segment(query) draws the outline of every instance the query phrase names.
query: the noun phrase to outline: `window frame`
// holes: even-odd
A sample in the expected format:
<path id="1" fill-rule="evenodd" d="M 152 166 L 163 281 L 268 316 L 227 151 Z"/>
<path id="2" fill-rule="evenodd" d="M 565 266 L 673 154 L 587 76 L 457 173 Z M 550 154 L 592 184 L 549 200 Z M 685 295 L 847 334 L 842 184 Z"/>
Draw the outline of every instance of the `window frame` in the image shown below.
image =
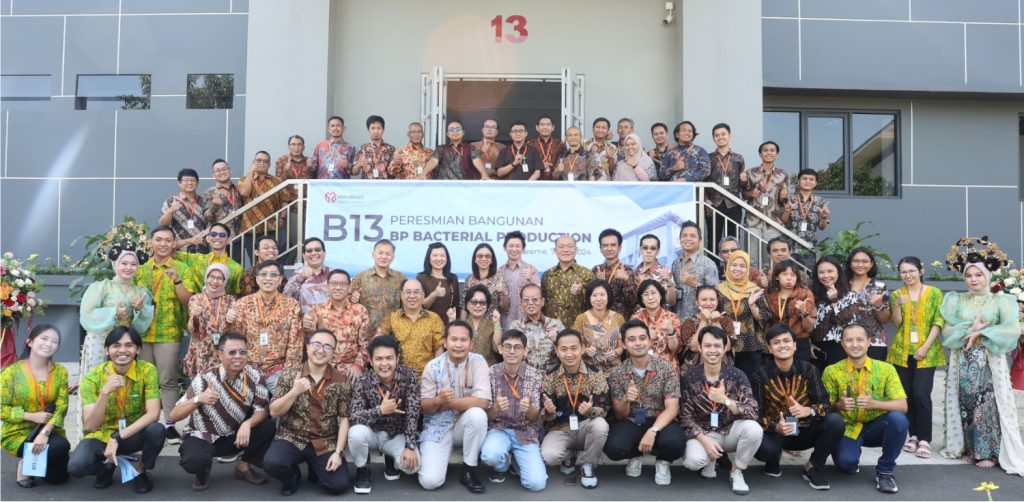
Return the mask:
<path id="1" fill-rule="evenodd" d="M 859 108 L 827 108 L 771 106 L 763 108 L 763 113 L 780 112 L 799 113 L 799 130 L 797 135 L 800 143 L 800 159 L 797 171 L 807 168 L 809 144 L 808 140 L 808 119 L 819 117 L 843 118 L 843 154 L 845 173 L 845 187 L 844 191 L 826 190 L 815 190 L 834 198 L 883 199 L 902 199 L 902 168 L 903 164 L 902 133 L 902 122 L 901 111 L 897 109 Z M 895 167 L 894 178 L 895 192 L 890 195 L 858 195 L 853 193 L 853 154 L 852 121 L 854 115 L 894 115 L 895 142 L 894 147 Z M 765 135 L 765 140 L 773 139 Z"/>

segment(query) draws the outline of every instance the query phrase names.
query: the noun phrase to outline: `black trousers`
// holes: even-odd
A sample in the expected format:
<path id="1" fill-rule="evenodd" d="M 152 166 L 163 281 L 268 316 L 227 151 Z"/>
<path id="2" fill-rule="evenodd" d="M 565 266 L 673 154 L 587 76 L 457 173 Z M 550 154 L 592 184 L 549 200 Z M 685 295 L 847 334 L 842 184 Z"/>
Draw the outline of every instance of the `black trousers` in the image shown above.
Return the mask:
<path id="1" fill-rule="evenodd" d="M 66 438 L 55 435 L 51 435 L 48 444 L 48 448 L 46 452 L 47 460 L 47 466 L 45 480 L 50 483 L 57 484 L 65 482 L 69 478 L 68 467 L 70 455 L 70 444 Z M 25 446 L 33 444 L 26 441 L 18 448 L 17 457 L 22 458 Z"/>
<path id="2" fill-rule="evenodd" d="M 639 425 L 629 420 L 616 421 L 611 424 L 603 452 L 612 460 L 621 460 L 644 455 L 637 449 L 643 436 L 653 425 L 655 420 L 651 417 L 643 425 Z M 686 438 L 678 423 L 673 420 L 664 429 L 657 433 L 652 452 L 658 460 L 674 461 L 682 457 L 685 451 Z"/>
<path id="3" fill-rule="evenodd" d="M 713 207 L 722 214 L 714 213 L 711 215 L 705 214 L 705 224 L 706 232 L 705 241 L 714 255 L 718 255 L 718 249 L 719 241 L 727 235 L 737 237 L 739 233 L 737 222 L 742 223 L 743 208 L 739 206 L 728 208 L 724 200 L 719 205 Z"/>
<path id="4" fill-rule="evenodd" d="M 932 401 L 931 396 L 936 368 L 917 368 L 918 361 L 910 354 L 907 361 L 907 367 L 894 365 L 907 397 L 908 405 L 907 416 L 909 424 L 909 434 L 923 441 L 932 442 Z"/>
<path id="5" fill-rule="evenodd" d="M 765 463 L 769 471 L 778 471 L 782 450 L 789 450 L 798 451 L 813 447 L 813 451 L 810 457 L 810 462 L 819 469 L 825 466 L 828 456 L 832 453 L 845 431 L 845 424 L 841 416 L 837 413 L 833 412 L 803 428 L 799 428 L 799 434 L 795 436 L 783 436 L 773 430 L 765 432 L 760 446 L 755 454 L 755 458 Z"/>
<path id="6" fill-rule="evenodd" d="M 142 450 L 142 463 L 147 471 L 154 468 L 157 459 L 164 445 L 166 426 L 161 423 L 154 423 L 149 425 L 142 431 L 118 443 L 117 454 L 130 454 Z M 91 438 L 81 441 L 71 456 L 68 467 L 69 473 L 76 478 L 99 474 L 104 468 L 113 468 L 113 464 L 103 465 L 105 459 L 103 454 L 108 443 Z"/>
<path id="7" fill-rule="evenodd" d="M 735 367 L 743 372 L 747 377 L 749 381 L 753 381 L 753 376 L 764 364 L 764 355 L 761 351 L 752 352 L 736 352 L 734 363 Z"/>
<path id="8" fill-rule="evenodd" d="M 307 463 L 308 469 L 315 473 L 319 483 L 328 493 L 336 495 L 346 492 L 352 486 L 347 463 L 342 456 L 343 463 L 337 470 L 330 472 L 326 470 L 327 463 L 332 452 L 327 452 L 318 456 L 310 443 L 300 450 L 291 443 L 281 439 L 274 439 L 271 444 L 263 460 L 263 469 L 272 477 L 276 478 L 283 484 L 287 485 L 292 483 L 293 479 L 301 477 L 298 465 L 304 462 Z"/>
<path id="9" fill-rule="evenodd" d="M 187 436 L 183 438 L 179 449 L 180 459 L 179 463 L 186 472 L 193 475 L 211 471 L 213 457 L 233 455 L 241 451 L 243 452 L 242 461 L 255 465 L 260 466 L 273 438 L 275 431 L 274 422 L 269 419 L 265 419 L 261 423 L 251 430 L 249 443 L 243 450 L 235 446 L 236 435 L 222 437 L 211 443 L 193 436 Z"/>

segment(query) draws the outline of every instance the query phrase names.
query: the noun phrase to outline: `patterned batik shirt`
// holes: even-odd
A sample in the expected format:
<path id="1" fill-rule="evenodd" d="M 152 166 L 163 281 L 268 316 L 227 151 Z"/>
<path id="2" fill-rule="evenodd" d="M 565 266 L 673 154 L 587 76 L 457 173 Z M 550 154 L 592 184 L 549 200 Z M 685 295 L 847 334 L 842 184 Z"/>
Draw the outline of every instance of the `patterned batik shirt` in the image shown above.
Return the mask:
<path id="1" fill-rule="evenodd" d="M 297 397 L 286 414 L 281 417 L 275 438 L 289 442 L 300 451 L 311 444 L 318 456 L 335 450 L 340 422 L 349 417 L 349 406 L 350 386 L 347 380 L 327 365 L 319 384 L 314 382 L 310 389 Z M 311 378 L 308 364 L 286 369 L 275 386 L 274 400 L 280 399 L 291 390 L 296 378 Z"/>
<path id="2" fill-rule="evenodd" d="M 399 148 L 394 154 L 391 162 L 388 168 L 388 175 L 394 179 L 414 179 L 422 173 L 426 163 L 433 156 L 433 150 L 425 147 L 421 144 L 417 145 L 410 143 Z"/>
<path id="3" fill-rule="evenodd" d="M 871 396 L 875 401 L 887 401 L 907 398 L 895 368 L 891 364 L 867 358 L 861 369 L 857 370 L 848 358 L 826 367 L 822 374 L 822 382 L 828 393 L 830 402 L 834 403 L 843 397 Z M 840 412 L 846 425 L 845 436 L 855 440 L 859 437 L 864 424 L 873 420 L 887 412 L 883 410 L 875 409 L 868 410 L 857 407 L 850 411 Z"/>
<path id="4" fill-rule="evenodd" d="M 173 266 L 186 291 L 196 295 L 202 290 L 202 283 L 190 270 L 188 264 L 177 259 L 168 259 L 159 265 L 154 257 L 138 267 L 133 279 L 134 285 L 147 287 L 153 296 L 154 310 L 154 318 L 147 331 L 141 334 L 143 343 L 167 343 L 180 342 L 188 319 L 186 306 L 179 301 L 172 280 L 165 275 L 166 270 Z"/>
<path id="5" fill-rule="evenodd" d="M 412 367 L 419 375 L 425 366 L 443 345 L 445 327 L 443 322 L 438 315 L 428 310 L 421 308 L 418 317 L 414 320 L 409 317 L 403 309 L 396 310 L 384 318 L 377 331 L 377 336 L 394 336 L 398 341 L 402 350 L 402 363 Z"/>
<path id="6" fill-rule="evenodd" d="M 379 146 L 371 142 L 361 145 L 355 154 L 354 162 L 361 170 L 362 175 L 364 179 L 388 179 L 388 170 L 396 151 L 395 147 L 387 143 L 382 142 Z"/>
<path id="7" fill-rule="evenodd" d="M 809 200 L 803 198 L 799 192 L 790 195 L 790 203 L 796 206 L 796 210 L 791 211 L 787 227 L 799 237 L 813 244 L 817 243 L 817 233 L 820 223 L 823 219 L 821 212 L 825 205 L 824 199 L 816 195 L 811 195 Z"/>
<path id="8" fill-rule="evenodd" d="M 782 214 L 789 201 L 788 195 L 783 199 L 782 193 L 788 193 L 788 175 L 782 169 L 773 166 L 772 172 L 764 173 L 762 165 L 747 171 L 747 181 L 741 185 L 745 193 L 757 188 L 760 190 L 760 196 L 756 198 L 747 198 L 748 202 L 759 212 L 777 221 L 781 221 Z M 770 226 L 751 211 L 746 211 L 746 226 L 762 229 Z"/>
<path id="9" fill-rule="evenodd" d="M 677 288 L 677 295 L 676 312 L 682 319 L 696 314 L 699 309 L 697 303 L 697 287 L 692 287 L 683 280 L 682 272 L 696 277 L 698 286 L 715 286 L 719 284 L 718 269 L 714 262 L 702 253 L 698 252 L 690 256 L 682 255 L 672 262 L 672 275 Z"/>
<path id="10" fill-rule="evenodd" d="M 761 413 L 760 423 L 767 432 L 774 431 L 780 415 L 791 416 L 789 410 L 792 405 L 792 399 L 802 406 L 812 408 L 816 415 L 797 419 L 800 427 L 807 427 L 813 422 L 823 419 L 832 409 L 828 394 L 822 383 L 817 369 L 807 361 L 793 359 L 790 371 L 781 371 L 773 360 L 767 362 L 755 372 L 751 383 L 754 395 Z"/>
<path id="11" fill-rule="evenodd" d="M 613 401 L 624 400 L 630 381 L 636 385 L 640 395 L 638 402 L 631 403 L 627 419 L 633 421 L 638 407 L 643 407 L 647 420 L 654 420 L 665 408 L 665 399 L 680 398 L 680 388 L 678 374 L 670 364 L 658 358 L 648 357 L 647 367 L 642 371 L 635 368 L 629 358 L 610 372 L 608 379 L 608 384 L 611 397 Z"/>
<path id="12" fill-rule="evenodd" d="M 606 416 L 611 406 L 608 384 L 608 379 L 605 373 L 596 368 L 582 364 L 576 374 L 568 374 L 561 365 L 546 374 L 543 381 L 543 393 L 554 402 L 556 410 L 554 415 L 543 414 L 545 430 L 569 431 L 569 420 L 571 415 L 578 415 L 579 404 L 592 399 L 592 408 L 588 416 L 579 417 L 585 419 Z"/>
<path id="13" fill-rule="evenodd" d="M 119 420 L 123 417 L 129 426 L 146 414 L 146 401 L 160 399 L 160 391 L 158 371 L 155 365 L 143 360 L 135 360 L 124 375 L 125 385 L 108 396 L 106 407 L 101 425 L 96 431 L 86 434 L 83 439 L 96 439 L 105 443 L 109 441 L 112 434 L 119 430 Z M 108 361 L 95 367 L 81 379 L 79 390 L 83 407 L 97 402 L 99 395 L 109 376 L 115 374 L 114 364 Z"/>
<path id="14" fill-rule="evenodd" d="M 661 181 L 675 181 L 698 182 L 705 181 L 711 172 L 711 168 L 708 153 L 704 148 L 692 143 L 686 146 L 679 145 L 668 151 L 663 157 L 662 165 L 658 173 Z"/>
<path id="15" fill-rule="evenodd" d="M 420 388 L 415 370 L 405 365 L 399 365 L 395 370 L 392 385 L 388 387 L 384 386 L 379 377 L 374 371 L 368 371 L 359 376 L 354 383 L 351 391 L 350 420 L 352 425 L 364 425 L 376 432 L 384 432 L 391 438 L 404 433 L 406 449 L 415 449 L 418 437 L 418 425 L 421 407 Z M 386 416 L 381 414 L 380 404 L 386 392 L 392 399 L 396 400 L 397 410 L 403 410 L 405 414 L 395 413 Z"/>
<path id="16" fill-rule="evenodd" d="M 420 390 L 421 403 L 423 399 L 436 398 L 443 389 L 450 388 L 454 391 L 454 399 L 473 397 L 490 402 L 491 392 L 489 369 L 483 357 L 471 352 L 464 361 L 457 365 L 451 361 L 446 351 L 430 361 L 425 368 L 421 379 Z M 424 414 L 422 430 L 419 437 L 420 442 L 429 441 L 437 442 L 450 431 L 463 412 L 450 408 L 433 413 Z"/>
<path id="17" fill-rule="evenodd" d="M 558 319 L 564 325 L 572 325 L 578 315 L 583 312 L 585 304 L 585 288 L 594 278 L 594 274 L 574 261 L 569 267 L 563 270 L 559 264 L 544 272 L 541 280 L 542 296 L 546 299 L 543 310 L 544 315 Z M 581 286 L 577 294 L 571 294 L 571 285 L 578 282 Z"/>
<path id="18" fill-rule="evenodd" d="M 316 169 L 317 179 L 350 179 L 350 170 L 353 166 L 355 153 L 355 147 L 343 140 L 331 140 L 322 141 L 316 145 L 312 153 L 313 164 Z"/>
<path id="19" fill-rule="evenodd" d="M 260 293 L 237 299 L 235 306 L 237 317 L 231 329 L 246 337 L 250 354 L 250 363 L 262 371 L 265 376 L 269 376 L 285 368 L 292 368 L 300 366 L 304 349 L 301 328 L 301 310 L 297 301 L 287 296 L 278 293 L 269 304 L 265 303 Z"/>
<path id="20" fill-rule="evenodd" d="M 242 196 L 238 193 L 237 186 L 233 183 L 229 181 L 228 187 L 213 186 L 204 191 L 202 197 L 202 205 L 204 208 L 204 219 L 211 225 L 216 222 L 220 221 L 231 213 L 244 205 Z M 235 217 L 227 223 L 233 236 L 238 234 L 241 226 L 241 217 Z M 215 200 L 220 201 L 220 205 L 213 204 Z"/>
<path id="21" fill-rule="evenodd" d="M 194 201 L 177 194 L 166 199 L 163 203 L 160 210 L 161 214 L 165 214 L 176 200 L 180 206 L 172 215 L 170 226 L 177 240 L 186 240 L 200 235 L 207 227 L 207 223 L 203 198 L 197 194 Z M 190 245 L 185 249 L 190 252 L 201 253 L 208 251 L 208 247 L 205 243 Z"/>
<path id="22" fill-rule="evenodd" d="M 633 267 L 617 261 L 613 267 L 603 263 L 593 267 L 592 271 L 595 276 L 602 274 L 611 287 L 611 296 L 608 308 L 620 314 L 624 317 L 630 316 L 635 310 L 638 285 Z M 619 270 L 625 272 L 627 277 L 621 279 L 618 275 Z"/>
<path id="23" fill-rule="evenodd" d="M 495 417 L 489 428 L 500 430 L 511 430 L 515 433 L 517 442 L 522 445 L 539 443 L 538 421 L 529 421 L 527 417 L 519 408 L 521 400 L 525 399 L 529 401 L 529 406 L 536 409 L 541 409 L 541 396 L 543 373 L 535 368 L 527 364 L 521 364 L 514 375 L 508 374 L 504 363 L 497 363 L 490 368 L 490 383 L 492 391 L 491 401 L 495 403 L 499 394 L 507 398 L 509 404 L 508 411 L 495 411 Z"/>
<path id="24" fill-rule="evenodd" d="M 743 196 L 740 183 L 740 175 L 745 169 L 745 161 L 743 156 L 730 150 L 726 155 L 721 155 L 716 149 L 709 154 L 710 175 L 707 181 L 715 183 L 742 200 Z M 718 207 L 724 202 L 726 208 L 733 208 L 738 204 L 713 190 L 707 192 L 707 199 L 713 206 Z"/>
<path id="25" fill-rule="evenodd" d="M 722 367 L 718 381 L 713 383 L 708 381 L 704 373 L 704 366 L 700 365 L 689 370 L 680 377 L 683 398 L 681 402 L 679 418 L 682 427 L 688 438 L 695 438 L 700 435 L 715 432 L 728 437 L 732 424 L 737 420 L 759 420 L 758 404 L 754 397 L 750 384 L 745 374 L 734 366 Z M 723 382 L 726 396 L 736 402 L 737 410 L 734 414 L 725 404 L 712 403 L 707 390 L 712 385 L 716 385 Z M 711 427 L 710 419 L 712 411 L 719 411 L 718 428 Z"/>
<path id="26" fill-rule="evenodd" d="M 327 288 L 327 281 L 330 269 L 324 265 L 319 273 L 308 277 L 304 276 L 301 269 L 295 271 L 285 284 L 283 292 L 298 301 L 303 313 L 307 312 L 311 306 L 316 305 L 328 300 L 329 296 Z"/>
<path id="27" fill-rule="evenodd" d="M 200 403 L 189 416 L 185 429 L 185 435 L 198 438 L 212 444 L 220 438 L 235 435 L 243 422 L 259 412 L 268 409 L 270 393 L 263 375 L 255 368 L 247 364 L 232 381 L 228 381 L 228 375 L 222 365 L 212 368 L 196 376 L 178 404 L 189 402 L 210 387 L 217 392 L 219 398 L 217 402 L 211 405 Z"/>
<path id="28" fill-rule="evenodd" d="M 400 307 L 400 291 L 402 282 L 406 279 L 405 275 L 392 269 L 388 269 L 385 278 L 378 275 L 373 267 L 356 275 L 351 282 L 350 291 L 359 291 L 359 301 L 367 310 L 369 317 L 371 329 L 378 327 L 385 316 Z"/>
<path id="29" fill-rule="evenodd" d="M 509 329 L 522 331 L 527 337 L 528 354 L 525 362 L 543 372 L 547 370 L 549 363 L 555 360 L 554 351 L 554 341 L 557 333 L 565 329 L 565 325 L 560 320 L 542 315 L 540 321 L 531 321 L 525 317 L 514 321 L 510 324 Z"/>
<path id="30" fill-rule="evenodd" d="M 328 329 L 336 336 L 336 344 L 331 364 L 335 369 L 348 379 L 351 371 L 362 372 L 367 366 L 368 360 L 367 349 L 369 340 L 373 335 L 365 307 L 345 300 L 341 306 L 336 309 L 331 299 L 311 307 L 304 316 L 313 318 L 317 329 Z"/>

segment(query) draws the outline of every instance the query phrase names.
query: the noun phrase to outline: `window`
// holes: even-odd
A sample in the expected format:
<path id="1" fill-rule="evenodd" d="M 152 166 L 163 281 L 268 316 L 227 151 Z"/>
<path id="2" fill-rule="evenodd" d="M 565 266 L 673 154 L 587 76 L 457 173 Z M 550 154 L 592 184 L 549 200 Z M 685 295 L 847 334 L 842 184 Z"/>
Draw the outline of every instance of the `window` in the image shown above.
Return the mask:
<path id="1" fill-rule="evenodd" d="M 49 108 L 51 91 L 51 75 L 0 75 L 0 101 L 4 110 L 44 110 Z"/>
<path id="2" fill-rule="evenodd" d="M 75 105 L 75 110 L 146 110 L 150 108 L 151 85 L 151 75 L 147 74 L 140 75 L 78 75 Z"/>
<path id="3" fill-rule="evenodd" d="M 764 138 L 777 141 L 782 149 L 779 160 L 781 166 L 786 167 L 795 161 L 794 167 L 815 169 L 819 172 L 818 190 L 862 196 L 897 196 L 898 150 L 897 126 L 898 112 L 807 110 L 769 110 L 764 113 Z M 792 150 L 799 152 L 790 156 Z"/>
<path id="4" fill-rule="evenodd" d="M 234 91 L 234 74 L 187 74 L 187 96 L 186 105 L 187 109 L 233 109 Z"/>
<path id="5" fill-rule="evenodd" d="M 465 132 L 464 141 L 478 141 L 482 139 L 481 126 L 486 119 L 496 119 L 500 128 L 497 140 L 507 144 L 512 143 L 509 134 L 510 124 L 516 121 L 524 121 L 531 135 L 535 134 L 535 126 L 540 115 L 551 116 L 556 137 L 561 129 L 561 110 L 562 88 L 558 81 L 518 81 L 508 80 L 492 81 L 448 80 L 447 85 L 447 102 L 446 115 L 447 119 L 457 118 L 463 121 Z"/>

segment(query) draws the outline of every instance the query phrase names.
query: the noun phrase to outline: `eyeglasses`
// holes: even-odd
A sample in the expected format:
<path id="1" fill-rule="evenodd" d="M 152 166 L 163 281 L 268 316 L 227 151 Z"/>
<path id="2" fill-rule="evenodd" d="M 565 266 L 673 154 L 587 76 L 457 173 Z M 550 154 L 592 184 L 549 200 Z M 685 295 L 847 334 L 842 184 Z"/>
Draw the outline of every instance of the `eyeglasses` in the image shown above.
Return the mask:
<path id="1" fill-rule="evenodd" d="M 899 275 L 904 276 L 911 276 L 916 275 L 920 272 L 916 270 L 910 270 L 908 271 L 901 271 L 900 270 Z"/>
<path id="2" fill-rule="evenodd" d="M 326 352 L 334 352 L 335 347 L 329 344 L 325 344 L 320 342 L 315 341 L 310 343 L 310 347 L 315 351 L 322 350 Z"/>
<path id="3" fill-rule="evenodd" d="M 655 246 L 645 245 L 646 246 L 641 246 L 641 250 L 648 251 L 655 251 L 659 250 L 659 246 Z"/>
<path id="4" fill-rule="evenodd" d="M 488 301 L 484 300 L 471 300 L 468 302 L 470 305 L 479 306 L 486 306 Z"/>
<path id="5" fill-rule="evenodd" d="M 267 159 L 262 159 L 258 158 L 254 160 L 254 163 L 259 164 L 269 164 L 271 160 Z"/>
<path id="6" fill-rule="evenodd" d="M 211 276 L 207 277 L 206 281 L 208 282 L 215 281 L 220 282 L 224 282 L 225 278 L 224 277 L 219 275 L 215 276 L 211 275 Z"/>
<path id="7" fill-rule="evenodd" d="M 317 253 L 322 252 L 325 250 L 322 248 L 305 248 L 304 251 L 306 253 Z"/>
<path id="8" fill-rule="evenodd" d="M 518 345 L 505 344 L 501 345 L 502 350 L 510 352 L 520 352 L 525 350 L 525 346 L 520 344 Z"/>
<path id="9" fill-rule="evenodd" d="M 493 258 L 493 256 L 489 254 L 480 254 L 476 255 L 477 260 L 478 259 L 492 260 Z"/>
<path id="10" fill-rule="evenodd" d="M 247 356 L 249 352 L 248 350 L 244 349 L 237 349 L 235 350 L 225 351 L 226 354 L 231 357 L 242 356 Z"/>
<path id="11" fill-rule="evenodd" d="M 401 294 L 410 296 L 420 294 L 423 292 L 420 290 L 404 290 L 400 292 L 402 293 Z"/>
<path id="12" fill-rule="evenodd" d="M 330 281 L 326 283 L 328 284 L 327 285 L 332 288 L 342 288 L 347 286 L 351 283 L 350 282 L 338 281 Z"/>
<path id="13" fill-rule="evenodd" d="M 542 300 L 542 298 L 523 298 L 522 300 L 521 298 L 521 303 L 529 304 L 540 303 Z"/>
<path id="14" fill-rule="evenodd" d="M 730 254 L 730 253 L 738 250 L 738 248 L 730 249 L 728 249 L 722 248 L 720 251 L 722 255 Z"/>
<path id="15" fill-rule="evenodd" d="M 257 277 L 262 278 L 271 278 L 271 279 L 280 277 L 282 275 L 276 272 L 264 272 L 262 273 L 257 274 Z"/>
<path id="16" fill-rule="evenodd" d="M 450 127 L 446 130 L 449 132 L 455 133 L 462 132 L 464 128 L 460 127 Z"/>
<path id="17" fill-rule="evenodd" d="M 218 238 L 224 238 L 228 237 L 228 233 L 224 232 L 210 231 L 208 235 L 211 237 Z"/>

